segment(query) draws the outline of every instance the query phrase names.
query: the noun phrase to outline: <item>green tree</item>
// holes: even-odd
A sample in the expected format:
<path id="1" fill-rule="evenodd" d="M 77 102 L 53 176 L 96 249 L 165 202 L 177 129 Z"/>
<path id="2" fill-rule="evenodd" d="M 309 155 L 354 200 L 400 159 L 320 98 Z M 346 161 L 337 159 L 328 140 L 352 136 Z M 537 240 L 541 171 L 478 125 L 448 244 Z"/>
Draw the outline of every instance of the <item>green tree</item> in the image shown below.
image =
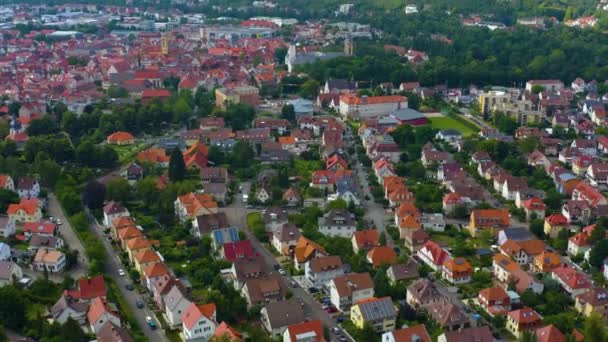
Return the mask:
<path id="1" fill-rule="evenodd" d="M 536 84 L 532 86 L 532 93 L 537 94 L 538 94 L 544 91 L 545 90 L 544 86 L 543 86 L 539 84 Z"/>
<path id="2" fill-rule="evenodd" d="M 317 81 L 313 79 L 309 79 L 302 84 L 300 91 L 300 95 L 303 97 L 311 99 L 315 97 L 317 94 L 319 90 L 320 83 Z"/>
<path id="3" fill-rule="evenodd" d="M 603 264 L 604 259 L 608 256 L 608 240 L 603 239 L 597 242 L 593 247 L 590 252 L 589 259 L 589 264 L 597 268 L 601 268 Z"/>
<path id="4" fill-rule="evenodd" d="M 23 293 L 11 286 L 5 286 L 0 289 L 0 321 L 4 327 L 14 330 L 19 331 L 25 326 L 25 314 L 27 306 L 27 302 Z"/>
<path id="5" fill-rule="evenodd" d="M 49 159 L 50 160 L 45 160 L 40 163 L 37 168 L 37 173 L 39 174 L 42 184 L 52 189 L 55 185 L 61 175 L 61 166 L 54 161 Z"/>
<path id="6" fill-rule="evenodd" d="M 171 153 L 168 171 L 169 178 L 172 182 L 176 182 L 184 179 L 186 170 L 183 155 L 181 151 L 177 148 L 174 148 Z"/>
<path id="7" fill-rule="evenodd" d="M 255 153 L 252 148 L 251 145 L 243 141 L 239 141 L 234 145 L 230 160 L 231 166 L 237 168 L 243 168 L 248 166 L 252 163 L 254 156 L 255 158 Z"/>
<path id="8" fill-rule="evenodd" d="M 150 207 L 157 203 L 159 196 L 159 192 L 156 186 L 156 180 L 153 176 L 148 176 L 143 179 L 137 182 L 135 186 L 138 198 L 142 199 L 142 200 L 146 206 Z"/>
<path id="9" fill-rule="evenodd" d="M 14 203 L 18 203 L 19 201 L 19 195 L 15 192 L 11 190 L 0 188 L 0 212 L 5 213 L 7 209 L 9 204 Z"/>
<path id="10" fill-rule="evenodd" d="M 92 210 L 101 209 L 103 206 L 104 200 L 106 196 L 106 189 L 105 185 L 95 180 L 88 182 L 83 190 L 82 197 L 83 204 Z"/>
<path id="11" fill-rule="evenodd" d="M 281 117 L 291 122 L 294 122 L 295 120 L 295 113 L 294 106 L 290 104 L 287 104 L 282 107 L 281 113 Z"/>
<path id="12" fill-rule="evenodd" d="M 110 200 L 124 203 L 128 201 L 130 197 L 131 188 L 127 180 L 120 178 L 116 178 L 109 181 L 106 185 L 106 199 Z"/>
<path id="13" fill-rule="evenodd" d="M 604 342 L 608 339 L 608 335 L 606 331 L 606 327 L 603 318 L 595 313 L 585 319 L 583 335 L 585 336 L 585 341 L 594 342 Z"/>

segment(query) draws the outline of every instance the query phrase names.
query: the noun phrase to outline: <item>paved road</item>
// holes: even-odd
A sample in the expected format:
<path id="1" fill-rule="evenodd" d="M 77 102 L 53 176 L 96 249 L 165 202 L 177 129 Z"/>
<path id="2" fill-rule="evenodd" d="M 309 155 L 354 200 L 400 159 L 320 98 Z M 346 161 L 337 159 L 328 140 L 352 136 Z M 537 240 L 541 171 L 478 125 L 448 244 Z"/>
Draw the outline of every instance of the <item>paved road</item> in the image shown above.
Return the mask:
<path id="1" fill-rule="evenodd" d="M 237 194 L 232 204 L 225 208 L 221 209 L 226 214 L 231 225 L 237 227 L 246 234 L 247 238 L 251 241 L 254 248 L 264 259 L 265 263 L 273 270 L 275 265 L 279 265 L 275 258 L 259 241 L 247 227 L 246 217 L 248 213 L 257 211 L 256 210 L 246 209 L 243 204 L 241 196 Z M 324 326 L 330 329 L 337 326 L 336 321 L 322 308 L 321 304 L 317 301 L 304 289 L 299 286 L 291 289 L 294 298 L 298 298 L 304 302 L 304 309 L 306 316 L 312 319 L 320 319 Z M 289 288 L 288 284 L 293 280 L 288 274 L 282 277 L 285 286 Z M 332 334 L 332 341 L 339 341 L 339 335 Z M 244 190 L 248 190 L 248 183 L 243 186 Z"/>
<path id="2" fill-rule="evenodd" d="M 103 229 L 92 215 L 88 212 L 90 223 L 89 228 L 98 238 L 103 244 L 106 252 L 105 258 L 106 275 L 111 277 L 115 282 L 119 288 L 123 297 L 144 333 L 148 341 L 159 342 L 168 341 L 163 330 L 160 327 L 160 323 L 156 318 L 153 312 L 148 308 L 138 309 L 136 303 L 139 300 L 145 302 L 141 295 L 136 291 L 130 291 L 126 289 L 126 284 L 133 284 L 128 274 L 128 267 L 123 266 L 119 257 L 113 248 L 110 242 L 103 233 Z M 151 330 L 147 324 L 145 319 L 146 315 L 151 317 L 157 322 L 158 330 Z M 118 269 L 124 269 L 127 275 L 123 277 L 118 275 Z"/>
<path id="3" fill-rule="evenodd" d="M 48 193 L 47 213 L 55 219 L 63 221 L 59 228 L 58 227 L 59 232 L 65 243 L 70 249 L 78 251 L 78 264 L 73 269 L 69 271 L 70 276 L 75 279 L 79 279 L 87 275 L 89 262 L 86 253 L 84 246 L 72 228 L 67 218 L 54 193 Z"/>

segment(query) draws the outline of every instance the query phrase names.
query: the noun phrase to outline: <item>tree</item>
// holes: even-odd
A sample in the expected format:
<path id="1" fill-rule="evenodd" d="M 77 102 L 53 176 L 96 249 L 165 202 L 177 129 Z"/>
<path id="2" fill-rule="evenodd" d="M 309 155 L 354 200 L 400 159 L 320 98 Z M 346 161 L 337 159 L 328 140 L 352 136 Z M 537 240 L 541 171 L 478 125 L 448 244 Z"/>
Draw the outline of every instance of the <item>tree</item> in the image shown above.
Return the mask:
<path id="1" fill-rule="evenodd" d="M 539 238 L 543 238 L 544 236 L 544 221 L 542 220 L 531 220 L 530 223 L 530 230 L 533 234 Z"/>
<path id="2" fill-rule="evenodd" d="M 255 153 L 252 148 L 251 145 L 246 142 L 242 141 L 238 141 L 234 146 L 230 160 L 231 160 L 231 166 L 238 168 L 242 168 L 246 167 L 250 165 L 255 155 Z"/>
<path id="3" fill-rule="evenodd" d="M 22 329 L 25 323 L 25 315 L 27 302 L 23 293 L 11 286 L 5 286 L 0 289 L 0 323 L 7 328 L 18 331 Z"/>
<path id="4" fill-rule="evenodd" d="M 50 160 L 45 160 L 40 163 L 37 167 L 37 173 L 39 174 L 42 184 L 52 189 L 55 185 L 61 175 L 61 166 L 54 161 L 49 159 Z"/>
<path id="5" fill-rule="evenodd" d="M 590 252 L 589 259 L 589 264 L 597 268 L 601 268 L 603 264 L 604 259 L 608 256 L 608 240 L 603 239 L 597 242 L 593 247 Z"/>
<path id="6" fill-rule="evenodd" d="M 313 79 L 309 79 L 302 84 L 300 91 L 300 95 L 303 97 L 311 99 L 315 97 L 318 92 L 320 84 L 319 82 Z"/>
<path id="7" fill-rule="evenodd" d="M 219 147 L 215 145 L 213 145 L 209 147 L 208 158 L 209 161 L 216 165 L 220 165 L 224 163 L 226 158 L 226 156 L 223 150 Z"/>
<path id="8" fill-rule="evenodd" d="M 291 122 L 294 122 L 295 120 L 295 110 L 293 105 L 289 104 L 282 106 L 281 115 L 281 117 Z"/>
<path id="9" fill-rule="evenodd" d="M 135 186 L 138 198 L 141 198 L 144 203 L 149 207 L 153 205 L 158 202 L 159 196 L 159 192 L 156 186 L 156 180 L 153 176 L 148 176 L 143 179 L 137 182 Z"/>
<path id="10" fill-rule="evenodd" d="M 169 179 L 173 182 L 176 182 L 184 179 L 186 170 L 183 155 L 181 151 L 177 147 L 172 150 L 170 157 L 170 160 L 168 170 Z"/>
<path id="11" fill-rule="evenodd" d="M 538 94 L 544 91 L 545 90 L 544 86 L 543 86 L 539 84 L 534 84 L 531 89 L 534 94 Z"/>
<path id="12" fill-rule="evenodd" d="M 597 314 L 593 313 L 591 316 L 587 317 L 584 323 L 584 331 L 585 341 L 594 342 L 605 342 L 608 338 L 606 330 L 605 324 L 602 317 Z"/>
<path id="13" fill-rule="evenodd" d="M 106 199 L 121 202 L 127 202 L 130 196 L 131 188 L 127 180 L 121 178 L 117 178 L 109 181 L 106 186 Z"/>
<path id="14" fill-rule="evenodd" d="M 274 58 L 277 63 L 282 64 L 285 62 L 285 57 L 287 54 L 287 48 L 283 47 L 280 47 L 275 49 Z"/>
<path id="15" fill-rule="evenodd" d="M 106 196 L 106 189 L 105 185 L 95 180 L 88 182 L 84 189 L 82 196 L 83 204 L 92 210 L 99 209 L 103 207 L 104 200 Z"/>
<path id="16" fill-rule="evenodd" d="M 0 188 L 0 212 L 5 213 L 7 209 L 9 204 L 14 203 L 18 203 L 19 201 L 19 195 L 15 192 L 11 190 Z"/>

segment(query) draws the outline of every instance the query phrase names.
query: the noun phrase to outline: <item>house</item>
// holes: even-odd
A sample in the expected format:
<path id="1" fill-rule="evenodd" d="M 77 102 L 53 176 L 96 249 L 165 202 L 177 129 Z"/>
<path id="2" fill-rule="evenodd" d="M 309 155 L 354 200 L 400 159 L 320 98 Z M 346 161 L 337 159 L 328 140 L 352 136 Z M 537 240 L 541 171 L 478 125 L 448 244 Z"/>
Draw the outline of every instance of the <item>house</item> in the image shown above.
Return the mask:
<path id="1" fill-rule="evenodd" d="M 592 213 L 592 209 L 586 201 L 582 200 L 567 200 L 562 206 L 562 214 L 567 218 L 569 223 L 585 223 L 589 222 Z"/>
<path id="2" fill-rule="evenodd" d="M 7 209 L 7 213 L 10 220 L 14 222 L 34 222 L 42 220 L 42 202 L 36 198 L 30 199 L 24 199 L 22 198 L 18 204 L 9 204 Z"/>
<path id="3" fill-rule="evenodd" d="M 287 327 L 283 334 L 283 342 L 298 342 L 302 341 L 313 342 L 324 342 L 323 326 L 320 320 L 314 320 L 305 322 L 294 324 Z"/>
<path id="4" fill-rule="evenodd" d="M 497 243 L 499 246 L 503 244 L 508 240 L 520 241 L 524 241 L 529 240 L 534 238 L 533 236 L 527 228 L 510 228 L 499 231 L 498 235 L 498 239 Z"/>
<path id="5" fill-rule="evenodd" d="M 233 262 L 238 259 L 254 257 L 258 254 L 254 250 L 250 240 L 242 240 L 240 241 L 228 242 L 223 244 L 220 250 L 220 256 L 229 262 Z"/>
<path id="6" fill-rule="evenodd" d="M 284 224 L 288 223 L 288 215 L 286 211 L 279 207 L 270 207 L 262 211 L 266 230 L 272 232 L 277 230 L 283 226 Z"/>
<path id="7" fill-rule="evenodd" d="M 580 181 L 575 187 L 572 193 L 572 200 L 583 200 L 587 202 L 590 206 L 595 207 L 599 205 L 604 205 L 608 204 L 608 200 L 595 188 L 585 181 Z"/>
<path id="8" fill-rule="evenodd" d="M 103 326 L 106 322 L 110 322 L 116 326 L 121 327 L 121 321 L 119 316 L 117 312 L 113 309 L 110 306 L 106 300 L 99 297 L 93 299 L 89 307 L 87 314 L 87 318 L 92 332 L 95 333 L 99 332 Z"/>
<path id="9" fill-rule="evenodd" d="M 441 286 L 439 283 L 432 281 L 427 278 L 420 278 L 411 283 L 407 288 L 406 297 L 406 301 L 408 305 L 415 309 L 421 308 L 433 303 L 439 302 L 442 297 L 443 296 L 437 286 Z"/>
<path id="10" fill-rule="evenodd" d="M 589 238 L 595 226 L 596 225 L 588 226 L 578 233 L 569 238 L 567 250 L 568 254 L 572 256 L 582 255 L 586 253 L 591 248 L 591 244 Z"/>
<path id="11" fill-rule="evenodd" d="M 586 176 L 589 181 L 591 185 L 596 187 L 600 185 L 604 185 L 608 184 L 608 163 L 591 163 L 586 170 Z"/>
<path id="12" fill-rule="evenodd" d="M 391 297 L 384 297 L 382 298 L 371 298 L 359 301 L 351 307 L 350 318 L 354 325 L 360 329 L 363 329 L 364 325 L 370 324 L 376 332 L 384 333 L 395 329 L 397 311 L 392 301 Z"/>
<path id="13" fill-rule="evenodd" d="M 40 191 L 40 185 L 38 181 L 34 178 L 30 177 L 23 177 L 18 180 L 16 187 L 16 191 L 21 199 L 29 199 L 38 198 Z"/>
<path id="14" fill-rule="evenodd" d="M 441 270 L 445 261 L 449 259 L 448 253 L 442 248 L 438 244 L 431 240 L 429 240 L 418 250 L 417 255 L 420 260 L 426 264 L 435 271 Z"/>
<path id="15" fill-rule="evenodd" d="M 303 236 L 301 236 L 298 240 L 294 249 L 294 253 L 293 255 L 295 268 L 299 270 L 304 264 L 314 258 L 327 255 L 327 251 L 317 243 L 308 239 Z"/>
<path id="16" fill-rule="evenodd" d="M 223 320 L 216 328 L 212 339 L 226 340 L 230 342 L 234 342 L 243 341 L 243 335 L 230 326 Z"/>
<path id="17" fill-rule="evenodd" d="M 471 212 L 470 219 L 469 228 L 471 235 L 475 237 L 480 232 L 483 230 L 490 230 L 493 235 L 495 236 L 499 229 L 504 229 L 509 227 L 510 223 L 510 216 L 508 210 L 503 208 L 504 209 L 476 209 Z"/>
<path id="18" fill-rule="evenodd" d="M 469 325 L 470 321 L 467 313 L 463 311 L 460 307 L 453 303 L 446 297 L 440 296 L 437 301 L 428 304 L 422 307 L 429 315 L 433 319 L 444 329 L 448 331 L 455 330 L 460 330 Z"/>
<path id="19" fill-rule="evenodd" d="M 423 150 L 421 160 L 422 164 L 426 167 L 430 167 L 433 164 L 443 164 L 448 162 L 450 158 L 450 157 L 449 153 L 441 151 L 431 150 Z"/>
<path id="20" fill-rule="evenodd" d="M 289 223 L 285 223 L 281 228 L 277 230 L 272 233 L 271 244 L 275 249 L 277 251 L 283 255 L 290 255 L 293 251 L 296 245 L 298 240 L 301 236 L 299 229 L 294 225 Z"/>
<path id="21" fill-rule="evenodd" d="M 516 262 L 503 254 L 498 254 L 498 253 L 493 256 L 493 271 L 494 275 L 499 282 L 506 287 L 513 284 L 517 293 L 521 294 L 527 290 L 530 290 L 537 294 L 542 294 L 544 287 L 543 283 L 538 280 L 528 273 L 523 270 Z"/>
<path id="22" fill-rule="evenodd" d="M 112 223 L 117 218 L 130 216 L 129 211 L 123 206 L 119 203 L 114 201 L 110 201 L 104 205 L 103 210 L 103 223 L 105 227 L 111 227 Z"/>
<path id="23" fill-rule="evenodd" d="M 162 311 L 165 307 L 164 298 L 174 286 L 183 286 L 180 280 L 168 274 L 161 276 L 153 285 L 151 290 L 152 298 L 157 308 Z"/>
<path id="24" fill-rule="evenodd" d="M 534 258 L 532 268 L 537 271 L 542 273 L 546 273 L 550 272 L 561 265 L 561 261 L 560 257 L 556 252 L 552 251 L 543 251 L 538 255 Z"/>
<path id="25" fill-rule="evenodd" d="M 588 317 L 595 313 L 599 315 L 604 318 L 608 318 L 608 289 L 601 287 L 594 287 L 588 291 L 583 293 L 576 296 L 575 301 L 575 309 L 578 313 L 584 315 L 582 316 Z"/>
<path id="26" fill-rule="evenodd" d="M 326 159 L 326 169 L 329 170 L 333 171 L 342 170 L 348 170 L 348 164 L 339 154 L 335 153 L 330 156 L 330 157 Z"/>
<path id="27" fill-rule="evenodd" d="M 228 193 L 228 189 L 225 183 L 202 183 L 202 192 L 206 194 L 211 195 L 216 202 L 220 202 L 224 203 L 226 201 Z"/>
<path id="28" fill-rule="evenodd" d="M 522 241 L 508 240 L 503 244 L 499 248 L 500 252 L 516 261 L 520 265 L 527 265 L 533 262 L 534 258 L 540 254 L 548 248 L 543 241 L 536 239 Z"/>
<path id="29" fill-rule="evenodd" d="M 48 237 L 52 237 L 56 235 L 57 231 L 57 225 L 54 223 L 46 221 L 37 221 L 35 222 L 27 222 L 23 224 L 23 233 L 26 238 L 30 238 L 34 235 L 38 235 Z"/>
<path id="30" fill-rule="evenodd" d="M 129 253 L 130 249 L 129 248 L 129 244 L 136 248 L 133 250 L 140 250 L 141 248 L 148 247 L 144 242 L 140 241 L 146 239 L 141 230 L 136 227 L 130 226 L 119 231 L 118 235 L 118 239 L 120 243 L 121 248 Z M 130 260 L 132 260 L 132 254 L 131 254 Z M 130 242 L 133 240 L 135 242 Z"/>
<path id="31" fill-rule="evenodd" d="M 77 289 L 73 290 L 66 291 L 70 298 L 80 301 L 88 303 L 95 298 L 99 297 L 105 300 L 107 291 L 106 289 L 104 277 L 101 275 L 97 275 L 97 276 L 82 278 L 77 281 Z"/>
<path id="32" fill-rule="evenodd" d="M 370 249 L 367 253 L 367 257 L 366 258 L 367 262 L 371 264 L 375 268 L 381 267 L 383 265 L 391 265 L 397 263 L 397 255 L 395 251 L 391 247 L 387 246 L 375 246 Z"/>
<path id="33" fill-rule="evenodd" d="M 260 318 L 262 325 L 269 334 L 274 337 L 283 335 L 283 334 L 290 325 L 301 323 L 305 321 L 305 314 L 302 308 L 295 299 L 290 300 L 285 300 L 268 303 L 260 310 Z"/>
<path id="34" fill-rule="evenodd" d="M 133 135 L 131 133 L 122 131 L 118 131 L 108 135 L 106 140 L 108 144 L 121 145 L 128 145 L 133 144 L 135 139 Z"/>
<path id="35" fill-rule="evenodd" d="M 143 270 L 145 268 L 156 263 L 162 262 L 163 260 L 158 252 L 148 249 L 134 254 L 133 263 L 137 271 L 141 273 Z"/>
<path id="36" fill-rule="evenodd" d="M 202 167 L 199 172 L 201 179 L 202 183 L 218 183 L 229 184 L 229 178 L 228 169 L 221 167 Z"/>
<path id="37" fill-rule="evenodd" d="M 208 341 L 214 334 L 217 325 L 216 310 L 216 306 L 214 303 L 202 304 L 191 303 L 184 313 L 183 311 L 181 318 L 182 324 L 182 338 L 185 342 L 204 341 Z"/>
<path id="38" fill-rule="evenodd" d="M 16 228 L 15 221 L 7 216 L 0 216 L 0 237 L 7 238 L 10 236 L 15 234 L 16 230 Z"/>
<path id="39" fill-rule="evenodd" d="M 556 280 L 562 287 L 562 288 L 574 298 L 575 298 L 579 295 L 588 291 L 592 288 L 592 284 L 585 274 L 577 271 L 573 268 L 566 265 L 564 266 L 558 267 L 552 270 L 551 275 L 552 279 Z"/>
<path id="40" fill-rule="evenodd" d="M 31 265 L 33 270 L 38 271 L 46 271 L 50 273 L 55 273 L 62 272 L 66 265 L 66 261 L 65 254 L 59 251 L 45 249 L 41 248 L 36 253 Z"/>
<path id="41" fill-rule="evenodd" d="M 354 177 L 350 176 L 345 176 L 336 180 L 335 187 L 335 193 L 328 195 L 328 202 L 340 199 L 344 200 L 348 204 L 353 204 L 356 206 L 360 206 L 360 197 L 358 192 L 358 188 L 356 183 Z"/>
<path id="42" fill-rule="evenodd" d="M 394 285 L 401 281 L 413 279 L 417 279 L 419 276 L 418 268 L 419 266 L 418 262 L 414 259 L 410 258 L 406 263 L 394 264 L 388 267 L 386 272 L 390 283 Z"/>
<path id="43" fill-rule="evenodd" d="M 320 233 L 329 236 L 335 236 L 347 238 L 350 238 L 356 230 L 356 221 L 354 215 L 345 209 L 333 209 L 328 212 L 318 219 L 318 228 Z"/>
<path id="44" fill-rule="evenodd" d="M 118 217 L 113 220 L 111 224 L 110 231 L 111 236 L 114 240 L 118 240 L 119 238 L 119 232 L 127 228 L 133 228 L 137 229 L 137 227 L 133 219 L 129 216 L 121 216 L 123 217 Z"/>
<path id="45" fill-rule="evenodd" d="M 65 324 L 70 318 L 82 325 L 86 323 L 89 306 L 89 302 L 82 302 L 71 297 L 66 290 L 52 307 L 51 306 L 50 314 L 54 322 L 61 324 Z M 1 262 L 0 267 L 1 269 Z"/>
<path id="46" fill-rule="evenodd" d="M 15 263 L 11 261 L 0 261 L 0 288 L 13 283 L 13 281 L 17 281 L 23 278 L 23 273 L 21 268 Z"/>
<path id="47" fill-rule="evenodd" d="M 526 331 L 534 332 L 540 325 L 542 323 L 540 315 L 532 309 L 525 306 L 524 308 L 512 311 L 507 314 L 507 318 L 506 327 L 508 331 L 519 339 L 521 339 Z"/>
<path id="48" fill-rule="evenodd" d="M 292 187 L 290 187 L 283 193 L 282 198 L 286 203 L 288 207 L 296 207 L 300 205 L 302 201 L 302 197 L 296 189 Z"/>
<path id="49" fill-rule="evenodd" d="M 229 243 L 233 243 L 240 240 L 238 229 L 234 227 L 228 227 L 226 228 L 222 228 L 214 230 L 211 234 L 212 242 L 212 246 L 214 250 L 218 250 L 223 248 L 224 244 Z"/>
<path id="50" fill-rule="evenodd" d="M 446 223 L 444 219 L 443 214 L 439 213 L 432 213 L 428 214 L 424 213 L 420 218 L 420 223 L 423 229 L 428 231 L 429 230 L 435 232 L 444 232 L 446 225 Z M 400 227 L 401 229 L 401 224 Z"/>
<path id="51" fill-rule="evenodd" d="M 163 296 L 163 301 L 164 305 L 163 312 L 163 316 L 168 325 L 173 329 L 181 326 L 183 322 L 182 319 L 182 314 L 190 307 L 192 303 L 186 296 L 184 289 L 180 286 L 174 285 L 167 294 Z"/>
<path id="52" fill-rule="evenodd" d="M 175 213 L 179 218 L 181 222 L 186 222 L 187 220 L 191 220 L 201 215 L 218 214 L 218 205 L 214 200 L 212 195 L 208 194 L 197 194 L 192 192 L 178 197 L 174 203 Z"/>
<path id="53" fill-rule="evenodd" d="M 309 283 L 318 288 L 321 288 L 326 286 L 330 280 L 334 279 L 336 276 L 344 274 L 344 268 L 340 256 L 325 256 L 323 257 L 315 258 L 309 261 L 305 265 L 305 276 Z"/>
<path id="54" fill-rule="evenodd" d="M 170 270 L 165 263 L 161 262 L 159 263 L 155 263 L 149 266 L 144 268 L 142 274 L 142 281 L 148 290 L 151 291 L 153 287 L 156 282 L 161 280 L 170 274 Z"/>
<path id="55" fill-rule="evenodd" d="M 428 241 L 430 240 L 430 236 L 423 230 L 411 230 L 407 229 L 409 230 L 405 230 L 405 233 L 403 237 L 404 242 L 404 246 L 407 248 L 410 253 L 417 253 L 422 246 Z"/>
<path id="56" fill-rule="evenodd" d="M 542 199 L 538 198 L 531 198 L 523 201 L 523 208 L 526 215 L 526 220 L 537 219 L 541 219 L 545 217 L 545 213 L 546 207 Z"/>
<path id="57" fill-rule="evenodd" d="M 15 190 L 14 186 L 14 182 L 11 176 L 7 174 L 0 174 L 0 188 L 13 191 Z"/>
<path id="58" fill-rule="evenodd" d="M 143 163 L 147 162 L 158 167 L 162 167 L 163 168 L 168 167 L 170 159 L 165 150 L 161 148 L 150 148 L 145 150 L 138 153 L 137 156 L 137 160 Z"/>
<path id="59" fill-rule="evenodd" d="M 116 326 L 111 321 L 105 323 L 97 333 L 97 342 L 134 342 L 133 338 L 129 335 L 129 331 L 124 327 Z"/>
<path id="60" fill-rule="evenodd" d="M 206 215 L 201 215 L 197 216 L 195 220 L 193 220 L 191 233 L 197 238 L 201 238 L 202 235 L 211 233 L 213 230 L 225 228 L 229 227 L 227 218 L 226 213 L 220 212 L 221 213 Z"/>
<path id="61" fill-rule="evenodd" d="M 465 342 L 469 341 L 480 342 L 494 342 L 495 340 L 491 330 L 489 327 L 484 325 L 484 326 L 466 328 L 461 330 L 451 331 L 446 332 L 438 336 L 437 342 Z"/>
<path id="62" fill-rule="evenodd" d="M 446 260 L 443 265 L 442 272 L 442 277 L 447 281 L 453 284 L 464 284 L 470 282 L 473 274 L 473 269 L 470 263 L 464 258 L 459 257 Z"/>
<path id="63" fill-rule="evenodd" d="M 132 185 L 139 180 L 143 179 L 144 175 L 144 171 L 143 168 L 136 163 L 132 162 L 124 169 L 120 172 L 120 176 L 126 180 Z"/>
<path id="64" fill-rule="evenodd" d="M 423 323 L 413 326 L 392 331 L 384 333 L 382 336 L 382 342 L 397 342 L 406 341 L 431 342 L 431 339 Z"/>
<path id="65" fill-rule="evenodd" d="M 372 298 L 374 295 L 374 283 L 369 273 L 350 273 L 348 274 L 340 275 L 331 280 L 328 285 L 331 303 L 341 312 L 348 312 L 353 304 L 366 299 Z"/>
<path id="66" fill-rule="evenodd" d="M 339 98 L 339 104 L 338 111 L 343 117 L 363 119 L 377 117 L 390 114 L 393 112 L 403 108 L 404 109 L 408 107 L 407 97 L 395 95 L 385 96 L 359 96 L 352 94 L 342 94 Z"/>
<path id="67" fill-rule="evenodd" d="M 379 245 L 379 235 L 377 229 L 368 229 L 370 230 L 357 231 L 353 233 L 351 240 L 354 253 L 359 253 L 360 250 L 365 250 L 367 251 L 374 247 Z"/>
<path id="68" fill-rule="evenodd" d="M 287 294 L 287 290 L 280 276 L 275 274 L 262 277 L 247 279 L 244 284 L 241 293 L 245 298 L 249 307 L 264 303 L 283 300 Z"/>
<path id="69" fill-rule="evenodd" d="M 257 257 L 249 258 L 237 259 L 232 265 L 228 274 L 228 278 L 237 292 L 241 290 L 246 280 L 252 278 L 256 278 L 266 276 L 268 273 L 267 265 L 264 262 L 262 256 L 255 256 Z"/>
<path id="70" fill-rule="evenodd" d="M 545 218 L 544 223 L 544 231 L 545 235 L 549 236 L 552 238 L 556 238 L 561 230 L 568 228 L 568 219 L 563 215 L 559 213 L 555 213 Z"/>
<path id="71" fill-rule="evenodd" d="M 498 286 L 487 288 L 480 291 L 477 297 L 479 304 L 487 313 L 493 317 L 499 315 L 504 315 L 511 310 L 511 300 L 509 296 L 506 291 L 502 288 Z"/>

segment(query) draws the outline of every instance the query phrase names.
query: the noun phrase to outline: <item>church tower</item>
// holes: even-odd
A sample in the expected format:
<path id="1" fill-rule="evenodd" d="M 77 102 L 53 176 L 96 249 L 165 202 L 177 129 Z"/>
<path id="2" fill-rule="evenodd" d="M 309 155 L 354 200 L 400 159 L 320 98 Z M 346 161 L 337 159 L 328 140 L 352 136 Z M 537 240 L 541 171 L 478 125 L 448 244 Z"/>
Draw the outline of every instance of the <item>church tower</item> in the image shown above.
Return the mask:
<path id="1" fill-rule="evenodd" d="M 168 43 L 168 39 L 165 33 L 164 32 L 161 36 L 161 53 L 164 55 L 168 55 L 169 51 Z"/>
<path id="2" fill-rule="evenodd" d="M 344 52 L 346 56 L 352 56 L 353 54 L 354 49 L 352 37 L 349 35 L 345 38 L 344 43 Z"/>

